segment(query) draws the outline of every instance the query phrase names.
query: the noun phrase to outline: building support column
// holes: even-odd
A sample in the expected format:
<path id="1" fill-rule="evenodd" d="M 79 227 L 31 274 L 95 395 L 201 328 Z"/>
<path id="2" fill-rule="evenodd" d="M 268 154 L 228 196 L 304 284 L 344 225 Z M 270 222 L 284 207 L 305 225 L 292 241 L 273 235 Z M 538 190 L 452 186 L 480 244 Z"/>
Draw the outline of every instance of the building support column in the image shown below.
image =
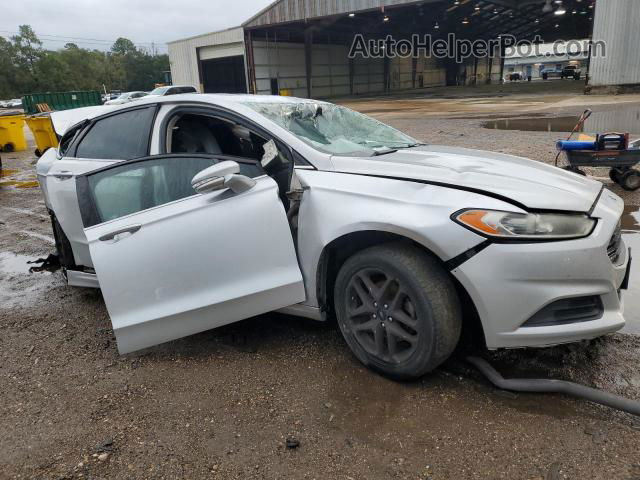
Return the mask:
<path id="1" fill-rule="evenodd" d="M 307 97 L 312 99 L 312 57 L 313 37 L 313 33 L 310 29 L 305 32 L 305 62 L 306 70 L 307 92 Z"/>
<path id="2" fill-rule="evenodd" d="M 503 46 L 501 46 L 500 49 L 500 57 L 501 61 L 500 68 L 500 75 L 499 84 L 501 84 L 504 82 L 504 78 L 505 58 L 505 50 Z"/>
<path id="3" fill-rule="evenodd" d="M 354 58 L 349 58 L 349 81 L 350 95 L 354 95 L 354 90 L 355 70 L 355 62 Z"/>
<path id="4" fill-rule="evenodd" d="M 247 87 L 247 92 L 253 94 L 257 94 L 256 74 L 255 69 L 254 52 L 252 36 L 251 31 L 247 30 L 245 33 L 245 64 Z"/>
<path id="5" fill-rule="evenodd" d="M 389 93 L 391 90 L 391 60 L 389 56 L 385 55 L 383 60 L 384 64 L 384 88 L 383 86 L 384 93 Z"/>

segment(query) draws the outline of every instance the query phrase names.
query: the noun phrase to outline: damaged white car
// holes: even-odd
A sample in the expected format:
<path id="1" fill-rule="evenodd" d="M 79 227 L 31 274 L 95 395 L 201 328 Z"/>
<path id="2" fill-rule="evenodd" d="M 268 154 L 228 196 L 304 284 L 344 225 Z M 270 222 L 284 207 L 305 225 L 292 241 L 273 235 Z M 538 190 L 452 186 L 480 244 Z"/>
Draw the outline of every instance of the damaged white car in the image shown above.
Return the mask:
<path id="1" fill-rule="evenodd" d="M 395 379 L 417 377 L 435 368 L 453 352 L 462 330 L 478 319 L 488 348 L 540 347 L 592 338 L 623 328 L 622 293 L 628 282 L 630 255 L 619 232 L 624 202 L 596 181 L 540 163 L 503 154 L 423 144 L 371 118 L 330 103 L 281 97 L 237 95 L 181 95 L 140 101 L 125 107 L 95 107 L 52 115 L 58 132 L 65 131 L 59 149 L 47 152 L 37 164 L 38 175 L 52 219 L 58 251 L 71 285 L 101 287 L 121 353 L 130 352 L 275 310 L 321 320 L 334 317 L 358 360 Z"/>

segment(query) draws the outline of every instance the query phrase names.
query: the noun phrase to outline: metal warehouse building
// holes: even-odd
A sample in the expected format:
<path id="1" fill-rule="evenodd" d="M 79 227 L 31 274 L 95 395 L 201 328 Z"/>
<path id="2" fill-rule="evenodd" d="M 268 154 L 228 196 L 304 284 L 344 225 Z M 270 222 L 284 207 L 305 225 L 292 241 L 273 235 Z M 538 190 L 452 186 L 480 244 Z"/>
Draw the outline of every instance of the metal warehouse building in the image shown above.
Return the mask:
<path id="1" fill-rule="evenodd" d="M 418 58 L 349 58 L 348 53 L 356 35 L 361 34 L 368 39 L 382 39 L 390 35 L 397 39 L 410 39 L 413 34 L 444 38 L 450 33 L 469 40 L 497 38 L 510 33 L 519 39 L 533 39 L 537 34 L 546 40 L 586 38 L 604 39 L 613 47 L 606 58 L 593 60 L 591 83 L 598 86 L 640 84 L 640 58 L 634 47 L 640 43 L 640 2 L 636 0 L 596 0 L 580 0 L 420 0 L 278 0 L 248 20 L 240 27 L 175 41 L 168 44 L 173 82 L 197 86 L 204 93 L 236 93 L 277 94 L 319 98 L 385 93 L 447 85 L 467 85 L 499 82 L 504 74 L 504 54 L 483 58 L 472 58 L 460 63 L 452 59 L 438 59 L 428 55 Z M 612 61 L 616 72 L 611 72 Z M 558 14 L 560 8 L 567 13 Z"/>

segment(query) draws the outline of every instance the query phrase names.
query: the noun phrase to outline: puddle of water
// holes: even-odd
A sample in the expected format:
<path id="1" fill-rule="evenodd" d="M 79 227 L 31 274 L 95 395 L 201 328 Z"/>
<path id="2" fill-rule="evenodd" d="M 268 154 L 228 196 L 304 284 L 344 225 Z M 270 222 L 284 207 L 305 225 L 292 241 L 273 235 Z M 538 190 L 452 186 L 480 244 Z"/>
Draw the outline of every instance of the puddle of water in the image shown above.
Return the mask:
<path id="1" fill-rule="evenodd" d="M 482 127 L 491 129 L 504 130 L 535 131 L 560 132 L 568 132 L 572 131 L 578 120 L 579 116 L 567 116 L 563 117 L 543 118 L 508 118 L 489 121 L 484 123 Z"/>
<path id="2" fill-rule="evenodd" d="M 0 177 L 7 177 L 16 174 L 20 172 L 18 170 L 10 169 L 1 169 L 0 172 Z"/>
<path id="3" fill-rule="evenodd" d="M 640 106 L 621 106 L 615 110 L 594 112 L 586 122 L 581 132 L 594 134 L 608 132 L 628 132 L 635 135 L 640 134 Z M 530 116 L 517 118 L 504 118 L 490 121 L 483 123 L 483 127 L 491 129 L 529 131 L 564 132 L 571 132 L 579 120 L 579 116 L 567 116 L 538 118 Z"/>
<path id="4" fill-rule="evenodd" d="M 640 210 L 638 206 L 625 207 L 625 213 L 623 217 L 623 237 L 628 247 L 631 247 L 634 259 L 632 266 L 629 289 L 624 294 L 626 327 L 621 332 L 626 333 L 640 335 Z"/>
<path id="5" fill-rule="evenodd" d="M 20 189 L 31 189 L 40 187 L 38 181 L 7 181 L 5 182 L 0 182 L 0 187 L 12 187 Z"/>
<path id="6" fill-rule="evenodd" d="M 51 286 L 51 281 L 56 277 L 52 275 L 60 266 L 49 265 L 43 268 L 40 264 L 28 264 L 39 258 L 7 252 L 0 252 L 0 309 L 33 305 L 37 298 Z"/>
<path id="7" fill-rule="evenodd" d="M 19 170 L 11 169 L 2 169 L 0 172 L 0 187 L 10 187 L 20 189 L 29 189 L 38 188 L 39 184 L 33 174 L 26 172 L 26 175 L 21 175 L 24 173 Z"/>
<path id="8" fill-rule="evenodd" d="M 0 252 L 0 273 L 12 275 L 27 275 L 34 272 L 51 273 L 57 270 L 57 267 L 47 268 L 41 270 L 38 268 L 39 264 L 29 263 L 37 260 L 39 258 L 21 255 L 10 252 Z"/>

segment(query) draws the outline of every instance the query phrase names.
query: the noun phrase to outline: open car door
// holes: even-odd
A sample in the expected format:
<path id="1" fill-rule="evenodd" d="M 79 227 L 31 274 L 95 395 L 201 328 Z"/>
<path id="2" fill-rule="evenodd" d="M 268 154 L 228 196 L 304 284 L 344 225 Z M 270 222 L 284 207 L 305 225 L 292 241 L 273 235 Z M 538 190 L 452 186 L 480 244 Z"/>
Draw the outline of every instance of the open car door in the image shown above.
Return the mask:
<path id="1" fill-rule="evenodd" d="M 199 172 L 226 158 L 194 154 L 172 154 L 144 158 L 113 165 L 77 178 L 78 199 L 91 255 L 121 353 L 127 353 L 305 301 L 304 286 L 287 217 L 274 180 L 265 175 L 259 163 L 233 159 L 240 164 L 240 174 L 253 178 L 256 185 L 239 195 L 228 189 L 199 195 L 192 189 L 191 180 Z"/>

